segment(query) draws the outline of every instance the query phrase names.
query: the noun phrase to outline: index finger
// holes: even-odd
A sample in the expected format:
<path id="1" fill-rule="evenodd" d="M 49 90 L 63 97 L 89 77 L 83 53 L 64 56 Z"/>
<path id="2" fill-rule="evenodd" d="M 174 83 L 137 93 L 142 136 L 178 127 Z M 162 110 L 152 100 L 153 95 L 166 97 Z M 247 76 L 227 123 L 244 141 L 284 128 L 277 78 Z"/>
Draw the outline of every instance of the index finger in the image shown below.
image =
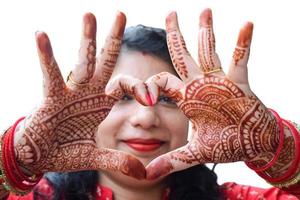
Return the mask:
<path id="1" fill-rule="evenodd" d="M 148 180 L 152 180 L 156 179 L 160 177 L 163 177 L 174 172 L 186 169 L 196 165 L 200 163 L 200 160 L 193 154 L 191 149 L 190 144 L 188 144 L 184 146 L 167 153 L 160 156 L 151 161 L 146 167 L 146 173 L 147 171 L 146 177 Z"/>
<path id="2" fill-rule="evenodd" d="M 126 22 L 126 17 L 124 13 L 120 12 L 118 12 L 113 25 L 111 29 L 110 33 L 107 38 L 104 45 L 99 54 L 97 59 L 95 72 L 92 81 L 97 82 L 104 86 L 104 88 L 110 78 L 116 63 L 120 51 L 122 39 L 124 33 Z"/>
<path id="3" fill-rule="evenodd" d="M 201 72 L 198 66 L 188 51 L 183 37 L 180 31 L 178 23 L 177 16 L 176 12 L 172 12 L 167 16 L 166 20 L 167 42 L 170 54 L 174 67 L 181 79 L 185 82 L 187 82 L 193 79 L 201 73 Z"/>

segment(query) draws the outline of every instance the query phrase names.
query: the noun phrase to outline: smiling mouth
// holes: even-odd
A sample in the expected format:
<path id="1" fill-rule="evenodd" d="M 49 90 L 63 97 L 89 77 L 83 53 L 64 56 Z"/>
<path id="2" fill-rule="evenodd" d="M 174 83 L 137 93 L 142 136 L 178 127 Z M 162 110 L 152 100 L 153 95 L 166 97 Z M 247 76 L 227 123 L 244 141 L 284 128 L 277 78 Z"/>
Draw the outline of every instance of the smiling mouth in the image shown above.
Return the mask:
<path id="1" fill-rule="evenodd" d="M 154 139 L 132 139 L 128 140 L 123 140 L 123 142 L 133 149 L 137 151 L 144 152 L 154 151 L 155 150 L 161 147 L 165 142 L 160 140 Z"/>

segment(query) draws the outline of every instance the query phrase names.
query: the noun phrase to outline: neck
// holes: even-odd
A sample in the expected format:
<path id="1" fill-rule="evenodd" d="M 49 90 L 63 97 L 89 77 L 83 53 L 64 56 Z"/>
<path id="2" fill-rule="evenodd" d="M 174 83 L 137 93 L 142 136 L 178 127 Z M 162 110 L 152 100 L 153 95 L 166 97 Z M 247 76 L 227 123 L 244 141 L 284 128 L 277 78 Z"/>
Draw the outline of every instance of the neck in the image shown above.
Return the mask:
<path id="1" fill-rule="evenodd" d="M 100 185 L 106 186 L 106 187 L 110 188 L 113 192 L 114 200 L 141 200 L 139 199 L 148 200 L 162 200 L 163 194 L 165 191 L 165 185 L 161 182 L 163 181 L 155 182 L 149 182 L 136 180 L 132 178 L 119 174 L 116 176 L 101 172 L 101 174 L 99 180 Z"/>

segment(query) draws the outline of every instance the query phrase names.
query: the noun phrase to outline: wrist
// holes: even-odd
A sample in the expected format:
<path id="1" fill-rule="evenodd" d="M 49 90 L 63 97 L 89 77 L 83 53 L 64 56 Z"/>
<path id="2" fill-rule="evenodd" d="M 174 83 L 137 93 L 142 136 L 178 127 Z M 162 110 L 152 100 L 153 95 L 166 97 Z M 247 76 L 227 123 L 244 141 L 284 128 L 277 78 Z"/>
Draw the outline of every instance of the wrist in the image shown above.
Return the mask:
<path id="1" fill-rule="evenodd" d="M 300 184 L 300 130 L 297 124 L 285 120 L 285 122 L 291 132 L 293 136 L 293 140 L 294 146 L 290 148 L 294 149 L 293 159 L 290 162 L 287 169 L 285 170 L 283 174 L 274 178 L 269 179 L 268 182 L 274 186 L 282 188 L 289 188 L 287 187 L 298 185 L 299 188 Z"/>
<path id="2" fill-rule="evenodd" d="M 33 175 L 34 176 L 29 176 L 23 172 L 16 158 L 14 144 L 14 136 L 16 129 L 19 124 L 24 118 L 21 118 L 10 128 L 1 136 L 0 149 L 0 169 L 1 173 L 2 181 L 1 185 L 8 191 L 10 191 L 14 193 L 23 195 L 29 192 L 38 182 L 42 176 L 42 174 L 37 176 Z"/>
<path id="3" fill-rule="evenodd" d="M 25 132 L 26 126 L 28 123 L 28 119 L 29 121 L 30 116 L 25 117 L 22 121 L 21 121 L 17 124 L 14 135 L 14 146 L 16 146 L 24 134 Z"/>
<path id="4" fill-rule="evenodd" d="M 300 133 L 292 123 L 286 120 L 283 120 L 285 136 L 285 141 L 283 150 L 280 152 L 279 159 L 269 168 L 263 171 L 256 170 L 256 173 L 263 178 L 269 183 L 274 186 L 282 188 L 293 187 L 299 185 L 300 177 L 299 172 L 300 174 Z"/>
<path id="5" fill-rule="evenodd" d="M 265 171 L 270 177 L 279 177 L 285 174 L 287 170 L 291 167 L 292 164 L 294 159 L 295 159 L 296 155 L 295 141 L 292 133 L 288 126 L 285 123 L 284 128 L 284 143 L 283 148 L 279 154 L 279 159 L 274 163 L 275 164 Z"/>
<path id="6" fill-rule="evenodd" d="M 254 158 L 250 160 L 246 161 L 247 166 L 257 172 L 260 171 L 264 171 L 268 169 L 278 161 L 281 152 L 284 147 L 285 138 L 283 121 L 280 117 L 278 113 L 271 109 L 269 109 L 270 120 L 266 122 L 266 128 L 259 134 L 262 136 L 256 136 L 260 138 L 255 140 L 260 141 L 259 145 L 261 150 L 259 154 Z"/>
<path id="7" fill-rule="evenodd" d="M 24 119 L 17 124 L 14 135 L 14 148 L 15 158 L 21 171 L 27 176 L 32 176 L 35 174 L 29 170 L 20 158 L 20 152 L 17 147 L 18 144 L 21 140 L 23 136 L 24 138 L 25 128 L 26 130 L 26 125 L 28 122 L 29 117 L 25 117 Z"/>

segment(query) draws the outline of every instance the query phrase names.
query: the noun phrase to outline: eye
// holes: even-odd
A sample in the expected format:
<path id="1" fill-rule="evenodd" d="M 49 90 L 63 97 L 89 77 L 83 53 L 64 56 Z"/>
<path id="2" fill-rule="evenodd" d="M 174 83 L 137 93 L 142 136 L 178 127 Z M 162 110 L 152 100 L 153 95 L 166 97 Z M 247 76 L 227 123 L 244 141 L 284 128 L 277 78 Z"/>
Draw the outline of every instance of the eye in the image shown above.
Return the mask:
<path id="1" fill-rule="evenodd" d="M 124 94 L 124 95 L 121 99 L 122 101 L 126 101 L 133 100 L 133 97 L 132 96 L 128 94 Z"/>
<path id="2" fill-rule="evenodd" d="M 173 99 L 169 97 L 164 95 L 160 95 L 158 98 L 158 102 L 162 103 L 163 104 L 176 105 L 176 103 Z"/>

